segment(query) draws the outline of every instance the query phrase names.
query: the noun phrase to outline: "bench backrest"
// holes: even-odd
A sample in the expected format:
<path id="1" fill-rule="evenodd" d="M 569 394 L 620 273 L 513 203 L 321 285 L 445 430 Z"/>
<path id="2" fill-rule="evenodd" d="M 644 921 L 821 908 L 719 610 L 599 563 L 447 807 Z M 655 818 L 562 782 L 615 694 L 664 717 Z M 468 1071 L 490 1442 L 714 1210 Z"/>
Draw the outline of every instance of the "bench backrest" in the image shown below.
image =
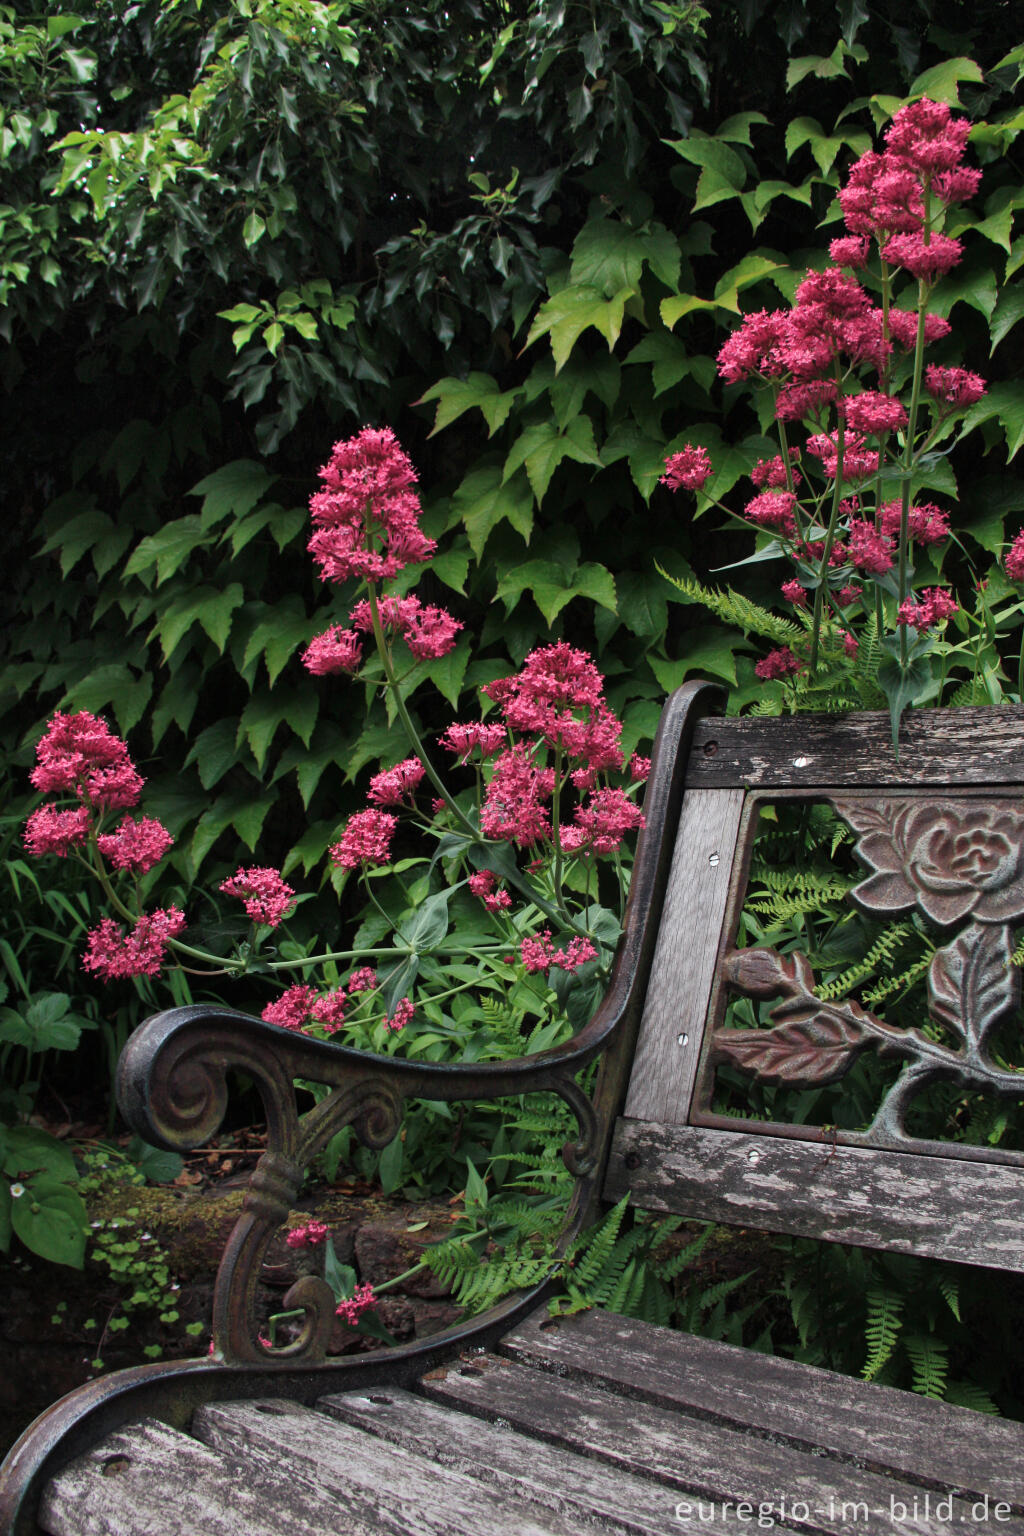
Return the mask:
<path id="1" fill-rule="evenodd" d="M 1024 708 L 918 711 L 904 716 L 897 760 L 886 714 L 703 720 L 698 724 L 686 768 L 684 800 L 623 1115 L 616 1125 L 604 1193 L 616 1199 L 627 1191 L 645 1209 L 1017 1270 L 1024 1269 L 1024 1154 L 993 1135 L 963 1140 L 964 1108 L 988 1097 L 993 1120 L 1024 1116 L 1024 1070 L 1016 1072 L 1021 973 L 1011 962 L 1015 925 L 1024 919 Z M 861 867 L 853 903 L 883 927 L 897 920 L 914 926 L 930 959 L 923 965 L 913 1028 L 894 1001 L 873 1012 L 823 986 L 807 958 L 761 946 L 735 947 L 756 830 L 767 808 L 795 803 L 826 802 Z M 834 1124 L 794 1123 L 772 1108 L 801 1089 L 819 1088 L 858 1083 L 859 1105 L 834 1113 Z M 922 1105 L 946 1105 L 952 1134 L 921 1133 Z M 736 1108 L 736 1084 L 749 1084 L 756 1117 Z M 726 1015 L 730 1000 L 745 997 L 746 1028 Z M 865 1061 L 877 1100 L 865 1115 Z"/>

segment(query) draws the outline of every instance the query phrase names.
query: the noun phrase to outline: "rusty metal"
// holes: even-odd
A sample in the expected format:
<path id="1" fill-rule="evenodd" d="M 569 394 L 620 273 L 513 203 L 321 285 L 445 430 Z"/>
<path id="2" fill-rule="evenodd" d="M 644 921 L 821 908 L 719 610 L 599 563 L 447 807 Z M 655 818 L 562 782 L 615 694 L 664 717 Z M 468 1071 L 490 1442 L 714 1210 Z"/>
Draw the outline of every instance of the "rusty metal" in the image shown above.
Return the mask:
<path id="1" fill-rule="evenodd" d="M 811 1137 L 816 1128 L 759 1123 L 711 1111 L 715 1068 L 723 1062 L 765 1084 L 816 1088 L 839 1081 L 866 1050 L 905 1063 L 865 1133 L 836 1133 L 840 1144 L 922 1149 L 934 1145 L 950 1155 L 988 1161 L 1019 1162 L 1020 1154 L 925 1141 L 906 1132 L 907 1110 L 928 1086 L 937 1083 L 1019 1099 L 1024 1093 L 1024 1073 L 999 1067 L 987 1052 L 993 1030 L 1020 1006 L 1021 974 L 1010 964 L 1013 919 L 1024 914 L 1024 810 L 1019 797 L 968 795 L 938 799 L 920 795 L 885 797 L 826 792 L 805 798 L 826 799 L 859 836 L 855 852 L 870 874 L 848 893 L 868 913 L 898 913 L 917 908 L 945 928 L 961 926 L 933 955 L 928 975 L 929 1012 L 957 1041 L 956 1048 L 879 1018 L 856 1003 L 819 998 L 810 962 L 800 952 L 782 954 L 771 948 L 728 949 L 721 961 L 722 980 L 704 1053 L 692 1119 L 699 1124 Z M 736 1029 L 723 1026 L 725 993 L 728 989 L 760 1001 L 779 998 L 766 1029 Z M 754 796 L 745 819 L 741 876 L 734 896 L 730 931 L 734 933 L 747 876 L 759 801 L 767 796 Z"/>

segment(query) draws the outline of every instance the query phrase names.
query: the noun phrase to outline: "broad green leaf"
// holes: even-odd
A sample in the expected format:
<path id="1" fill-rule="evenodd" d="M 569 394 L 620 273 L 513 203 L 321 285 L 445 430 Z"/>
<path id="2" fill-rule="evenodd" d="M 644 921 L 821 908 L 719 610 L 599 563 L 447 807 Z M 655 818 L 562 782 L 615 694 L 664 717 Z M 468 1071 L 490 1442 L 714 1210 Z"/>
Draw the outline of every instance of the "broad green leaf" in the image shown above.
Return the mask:
<path id="1" fill-rule="evenodd" d="M 696 311 L 712 311 L 730 306 L 722 304 L 715 300 L 705 300 L 691 294 L 681 294 L 662 299 L 659 310 L 662 321 L 671 330 L 676 323 L 687 314 Z"/>
<path id="2" fill-rule="evenodd" d="M 991 342 L 990 355 L 1024 315 L 1024 286 L 1005 288 L 991 319 Z"/>
<path id="3" fill-rule="evenodd" d="M 118 537 L 120 531 L 107 513 L 93 507 L 59 526 L 57 532 L 49 538 L 43 548 L 43 553 L 49 553 L 59 549 L 61 574 L 66 577 L 86 552 L 114 537 Z"/>
<path id="4" fill-rule="evenodd" d="M 398 931 L 404 941 L 417 950 L 429 950 L 436 946 L 447 934 L 449 926 L 448 905 L 452 892 L 450 888 L 435 893 L 427 898 L 413 913 L 398 924 Z"/>
<path id="5" fill-rule="evenodd" d="M 469 571 L 469 556 L 464 549 L 448 549 L 431 557 L 430 566 L 431 573 L 455 591 L 465 596 L 465 584 Z"/>
<path id="6" fill-rule="evenodd" d="M 242 518 L 266 496 L 276 477 L 269 475 L 261 462 L 243 459 L 230 462 L 196 484 L 187 494 L 204 497 L 199 519 L 201 528 L 206 531 L 229 517 Z"/>
<path id="7" fill-rule="evenodd" d="M 563 608 L 576 596 L 585 596 L 614 612 L 616 603 L 614 579 L 604 566 L 589 562 L 568 574 L 552 561 L 532 560 L 507 572 L 499 583 L 496 595 L 506 601 L 509 611 L 514 607 L 516 598 L 524 591 L 529 591 L 548 624 L 552 624 Z"/>
<path id="8" fill-rule="evenodd" d="M 1008 459 L 1013 459 L 1024 441 L 1024 387 L 1015 382 L 992 385 L 987 395 L 973 405 L 967 412 L 962 429 L 963 435 L 995 417 L 1004 431 Z"/>
<path id="9" fill-rule="evenodd" d="M 572 418 L 580 414 L 586 394 L 591 391 L 610 410 L 617 401 L 621 386 L 621 366 L 613 355 L 587 357 L 577 354 L 570 357 L 564 368 L 556 375 L 551 364 L 546 364 L 551 370 L 546 386 L 555 410 L 556 421 L 560 430 L 565 430 Z M 528 392 L 541 370 L 535 367 L 527 383 Z"/>
<path id="10" fill-rule="evenodd" d="M 283 669 L 299 647 L 308 642 L 310 622 L 301 599 L 296 594 L 290 594 L 266 611 L 268 615 L 256 625 L 247 642 L 242 663 L 243 672 L 257 658 L 262 657 L 265 663 L 269 682 L 272 687 Z"/>
<path id="11" fill-rule="evenodd" d="M 371 721 L 362 732 L 346 757 L 346 781 L 352 783 L 365 763 L 385 760 L 395 762 L 408 755 L 409 742 L 403 727 L 397 721 L 387 724 L 377 721 Z"/>
<path id="12" fill-rule="evenodd" d="M 70 1012 L 70 998 L 64 993 L 37 993 L 24 1010 L 24 1018 L 32 1034 L 31 1050 L 42 1051 L 49 1049 L 73 1050 L 78 1044 L 84 1022 Z"/>
<path id="13" fill-rule="evenodd" d="M 170 523 L 155 534 L 142 539 L 123 568 L 125 577 L 147 573 L 155 567 L 157 574 L 157 587 L 161 585 L 179 569 L 195 549 L 209 542 L 210 536 L 204 529 L 199 516 L 190 515 Z"/>
<path id="14" fill-rule="evenodd" d="M 593 326 L 606 338 L 610 351 L 620 335 L 626 301 L 633 297 L 634 289 L 625 287 L 606 300 L 598 288 L 588 285 L 570 285 L 549 299 L 541 306 L 527 336 L 527 348 L 544 335 L 549 334 L 557 373 L 564 366 L 576 342 L 584 331 Z"/>
<path id="15" fill-rule="evenodd" d="M 9 1250 L 12 1233 L 12 1213 L 13 1199 L 10 1192 L 10 1187 L 6 1182 L 0 1181 L 0 1251 L 5 1253 Z"/>
<path id="16" fill-rule="evenodd" d="M 267 227 L 264 219 L 254 210 L 248 215 L 243 226 L 243 239 L 246 246 L 251 247 L 257 243 L 265 232 Z"/>
<path id="17" fill-rule="evenodd" d="M 666 447 L 663 439 L 651 437 L 634 421 L 627 420 L 619 425 L 607 438 L 602 448 L 602 461 L 608 466 L 626 456 L 634 483 L 645 501 L 649 501 L 654 488 L 665 470 Z"/>
<path id="18" fill-rule="evenodd" d="M 70 1148 L 43 1130 L 28 1126 L 15 1126 L 4 1129 L 3 1173 L 10 1179 L 28 1180 L 37 1175 L 44 1174 L 65 1183 L 75 1183 L 79 1176 Z"/>
<path id="19" fill-rule="evenodd" d="M 250 851 L 254 851 L 260 838 L 264 822 L 267 815 L 276 802 L 275 797 L 270 795 L 254 801 L 247 800 L 233 806 L 230 823 Z"/>
<path id="20" fill-rule="evenodd" d="M 44 1259 L 80 1269 L 84 1261 L 88 1213 L 80 1196 L 64 1182 L 46 1176 L 35 1179 L 25 1187 L 24 1193 L 12 1201 L 11 1214 L 14 1232 L 29 1249 Z"/>
<path id="21" fill-rule="evenodd" d="M 479 372 L 471 372 L 466 380 L 451 378 L 442 379 L 425 392 L 415 404 L 424 404 L 436 399 L 438 403 L 431 437 L 456 420 L 465 412 L 475 407 L 480 409 L 488 425 L 488 436 L 492 436 L 504 423 L 520 390 L 500 391 L 492 376 Z"/>
<path id="22" fill-rule="evenodd" d="M 473 470 L 463 481 L 454 495 L 453 506 L 465 526 L 473 554 L 479 561 L 491 530 L 504 519 L 528 542 L 532 533 L 534 501 L 530 485 L 525 475 L 517 475 L 505 481 L 500 468 L 495 465 Z"/>
<path id="23" fill-rule="evenodd" d="M 170 1184 L 178 1177 L 184 1165 L 183 1159 L 178 1153 L 161 1149 L 147 1143 L 137 1135 L 132 1137 L 125 1152 L 150 1184 Z"/>
<path id="24" fill-rule="evenodd" d="M 578 416 L 570 421 L 564 433 L 560 433 L 554 423 L 546 421 L 528 427 L 512 447 L 505 462 L 503 478 L 507 482 L 517 469 L 524 465 L 538 506 L 542 503 L 556 468 L 565 457 L 600 468 L 601 462 L 594 443 L 593 426 L 588 417 Z"/>
<path id="25" fill-rule="evenodd" d="M 230 583 L 223 591 L 215 593 L 201 604 L 197 617 L 201 626 L 216 646 L 219 652 L 223 653 L 230 631 L 234 610 L 244 602 L 244 592 L 240 583 Z"/>
<path id="26" fill-rule="evenodd" d="M 844 54 L 849 51 L 841 40 L 830 56 L 808 56 L 792 59 L 787 67 L 786 78 L 786 90 L 791 91 L 809 75 L 824 79 L 846 76 L 847 72 L 843 60 Z"/>
<path id="27" fill-rule="evenodd" d="M 425 667 L 425 675 L 431 679 L 437 688 L 453 709 L 457 709 L 464 678 L 471 654 L 471 642 L 464 637 L 456 647 L 445 656 L 429 662 Z"/>
<path id="28" fill-rule="evenodd" d="M 735 190 L 741 189 L 746 181 L 746 169 L 742 156 L 718 139 L 695 132 L 693 136 L 685 139 L 664 141 L 684 159 L 702 168 L 701 182 L 698 186 L 698 201 L 705 172 L 711 172 L 713 179 Z"/>
<path id="29" fill-rule="evenodd" d="M 672 388 L 691 372 L 692 366 L 690 351 L 681 340 L 665 331 L 659 329 L 648 332 L 624 359 L 624 366 L 643 363 L 651 364 L 655 398 Z M 606 445 L 602 452 L 602 458 L 607 462 Z M 670 304 L 672 300 L 666 300 L 664 304 Z"/>
<path id="30" fill-rule="evenodd" d="M 910 97 L 925 97 L 957 107 L 961 106 L 958 86 L 963 81 L 979 84 L 984 83 L 984 75 L 980 66 L 971 59 L 964 57 L 956 57 L 942 62 L 925 71 L 915 79 L 908 93 Z"/>
<path id="31" fill-rule="evenodd" d="M 685 654 L 672 662 L 650 655 L 647 660 L 659 683 L 668 693 L 679 686 L 688 676 L 710 674 L 732 684 L 736 684 L 735 652 L 750 649 L 739 636 L 718 628 L 702 627 L 697 629 L 684 631 L 678 643 Z"/>
<path id="32" fill-rule="evenodd" d="M 678 242 L 663 225 L 656 223 L 637 229 L 620 221 L 595 217 L 585 224 L 573 245 L 570 279 L 571 284 L 594 287 L 608 299 L 625 289 L 638 289 L 645 263 L 669 287 L 674 287 L 679 280 L 680 254 Z"/>
<path id="33" fill-rule="evenodd" d="M 655 639 L 665 634 L 667 627 L 667 601 L 664 594 L 662 580 L 654 574 L 641 574 L 633 572 L 619 573 L 616 581 L 618 614 L 624 624 L 635 634 L 645 639 Z"/>
<path id="34" fill-rule="evenodd" d="M 240 731 L 240 724 L 232 718 L 226 718 L 208 727 L 195 739 L 185 760 L 185 767 L 196 762 L 199 777 L 204 789 L 209 790 L 221 780 L 240 760 L 236 744 Z"/>
<path id="35" fill-rule="evenodd" d="M 145 673 L 138 678 L 126 664 L 111 663 L 97 668 L 70 688 L 61 701 L 61 708 L 70 707 L 96 713 L 108 708 L 112 708 L 122 735 L 129 733 L 142 717 L 151 696 L 153 683 L 152 675 Z"/>
<path id="36" fill-rule="evenodd" d="M 752 125 L 769 125 L 771 120 L 759 112 L 748 112 L 734 113 L 715 130 L 714 139 L 744 144 L 748 147 L 752 147 L 750 129 Z"/>

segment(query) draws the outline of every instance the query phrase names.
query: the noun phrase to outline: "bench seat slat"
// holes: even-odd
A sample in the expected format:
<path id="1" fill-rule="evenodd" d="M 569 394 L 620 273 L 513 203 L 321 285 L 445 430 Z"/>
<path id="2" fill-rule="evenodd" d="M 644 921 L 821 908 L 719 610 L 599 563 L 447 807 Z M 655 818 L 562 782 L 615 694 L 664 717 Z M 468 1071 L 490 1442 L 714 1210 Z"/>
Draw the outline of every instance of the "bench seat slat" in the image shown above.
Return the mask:
<path id="1" fill-rule="evenodd" d="M 495 1356 L 484 1356 L 421 1383 L 433 1399 L 511 1423 L 512 1427 L 632 1472 L 658 1479 L 684 1497 L 747 1502 L 756 1510 L 762 1503 L 776 1510 L 806 1504 L 807 1517 L 795 1523 L 826 1536 L 893 1536 L 893 1502 L 907 1510 L 908 1520 L 899 1526 L 901 1536 L 961 1536 L 971 1525 L 973 1504 L 953 1496 L 948 1518 L 923 1514 L 924 1486 L 872 1473 L 824 1456 L 635 1400 L 624 1403 L 621 1395 L 579 1379 L 569 1381 Z M 1024 1520 L 1010 1516 L 998 1524 L 1002 1533 L 1024 1536 Z"/>
<path id="2" fill-rule="evenodd" d="M 847 1377 L 838 1373 L 660 1327 L 597 1309 L 566 1319 L 551 1319 L 541 1310 L 502 1340 L 500 1350 L 516 1361 L 589 1382 L 600 1382 L 632 1397 L 736 1426 L 747 1426 L 805 1447 L 821 1447 L 873 1470 L 895 1472 L 926 1484 L 995 1497 L 1024 1512 L 1024 1426 L 929 1398 Z"/>
<path id="3" fill-rule="evenodd" d="M 382 1393 L 343 1393 L 321 1399 L 318 1407 L 397 1446 L 433 1456 L 515 1499 L 537 1499 L 579 1528 L 580 1518 L 599 1519 L 611 1530 L 630 1536 L 663 1536 L 672 1526 L 675 1495 L 659 1485 L 529 1437 L 514 1430 L 435 1403 L 403 1391 L 389 1389 Z M 716 1536 L 747 1536 L 747 1528 L 728 1516 L 700 1526 Z"/>
<path id="4" fill-rule="evenodd" d="M 614 1202 L 629 1190 L 635 1203 L 644 1209 L 870 1247 L 876 1247 L 1015 1271 L 1024 1271 L 1024 1174 L 1018 1166 L 888 1151 L 740 1132 L 622 1119 L 616 1124 L 604 1195 Z"/>
<path id="5" fill-rule="evenodd" d="M 154 1420 L 141 1420 L 109 1436 L 86 1455 L 71 1463 L 49 1483 L 41 1503 L 39 1525 L 50 1536 L 309 1536 L 338 1529 L 338 1501 L 295 1481 L 283 1463 L 275 1469 L 255 1464 L 242 1466 L 184 1434 Z M 373 1536 L 373 1528 L 354 1516 L 345 1520 L 345 1536 Z"/>
<path id="6" fill-rule="evenodd" d="M 456 1470 L 387 1443 L 323 1413 L 280 1400 L 204 1406 L 194 1416 L 193 1430 L 205 1443 L 229 1456 L 238 1450 L 248 1465 L 271 1469 L 282 1466 L 295 1481 L 314 1483 L 334 1499 L 335 1525 L 316 1529 L 315 1536 L 332 1536 L 341 1514 L 346 1520 L 350 1511 L 381 1536 L 517 1536 L 576 1536 L 576 1527 L 553 1516 L 515 1506 Z"/>

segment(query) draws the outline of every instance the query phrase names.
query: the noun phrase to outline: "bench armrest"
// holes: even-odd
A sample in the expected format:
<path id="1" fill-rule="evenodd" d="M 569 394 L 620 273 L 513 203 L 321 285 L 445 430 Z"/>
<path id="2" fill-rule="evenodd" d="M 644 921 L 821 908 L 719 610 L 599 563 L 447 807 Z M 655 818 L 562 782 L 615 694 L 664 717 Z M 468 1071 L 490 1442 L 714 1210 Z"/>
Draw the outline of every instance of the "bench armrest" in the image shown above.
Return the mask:
<path id="1" fill-rule="evenodd" d="M 256 1278 L 268 1244 L 295 1200 L 305 1167 L 337 1131 L 350 1124 L 364 1145 L 382 1149 L 398 1132 L 406 1099 L 483 1100 L 547 1090 L 562 1096 L 576 1116 L 580 1136 L 562 1151 L 570 1171 L 582 1178 L 595 1172 L 623 1089 L 622 1069 L 635 1037 L 670 861 L 690 735 L 696 720 L 719 702 L 721 689 L 696 682 L 677 691 L 666 705 L 656 740 L 645 804 L 646 825 L 639 841 L 620 945 L 606 998 L 588 1024 L 562 1045 L 519 1059 L 472 1065 L 425 1063 L 374 1055 L 295 1033 L 233 1010 L 203 1004 L 169 1010 L 148 1019 L 130 1039 L 118 1067 L 118 1100 L 129 1125 L 147 1141 L 178 1151 L 201 1145 L 217 1133 L 227 1105 L 227 1070 L 240 1068 L 257 1082 L 267 1118 L 267 1149 L 252 1176 L 243 1209 L 221 1262 L 214 1305 L 214 1342 L 228 1360 L 322 1359 L 334 1314 L 334 1299 L 324 1281 L 305 1276 L 284 1299 L 287 1306 L 306 1309 L 307 1321 L 297 1342 L 272 1353 L 258 1342 L 255 1309 Z M 324 1084 L 332 1090 L 313 1108 L 299 1115 L 293 1086 L 296 1077 Z M 593 1102 L 579 1087 L 575 1075 L 604 1050 L 606 1057 Z"/>

